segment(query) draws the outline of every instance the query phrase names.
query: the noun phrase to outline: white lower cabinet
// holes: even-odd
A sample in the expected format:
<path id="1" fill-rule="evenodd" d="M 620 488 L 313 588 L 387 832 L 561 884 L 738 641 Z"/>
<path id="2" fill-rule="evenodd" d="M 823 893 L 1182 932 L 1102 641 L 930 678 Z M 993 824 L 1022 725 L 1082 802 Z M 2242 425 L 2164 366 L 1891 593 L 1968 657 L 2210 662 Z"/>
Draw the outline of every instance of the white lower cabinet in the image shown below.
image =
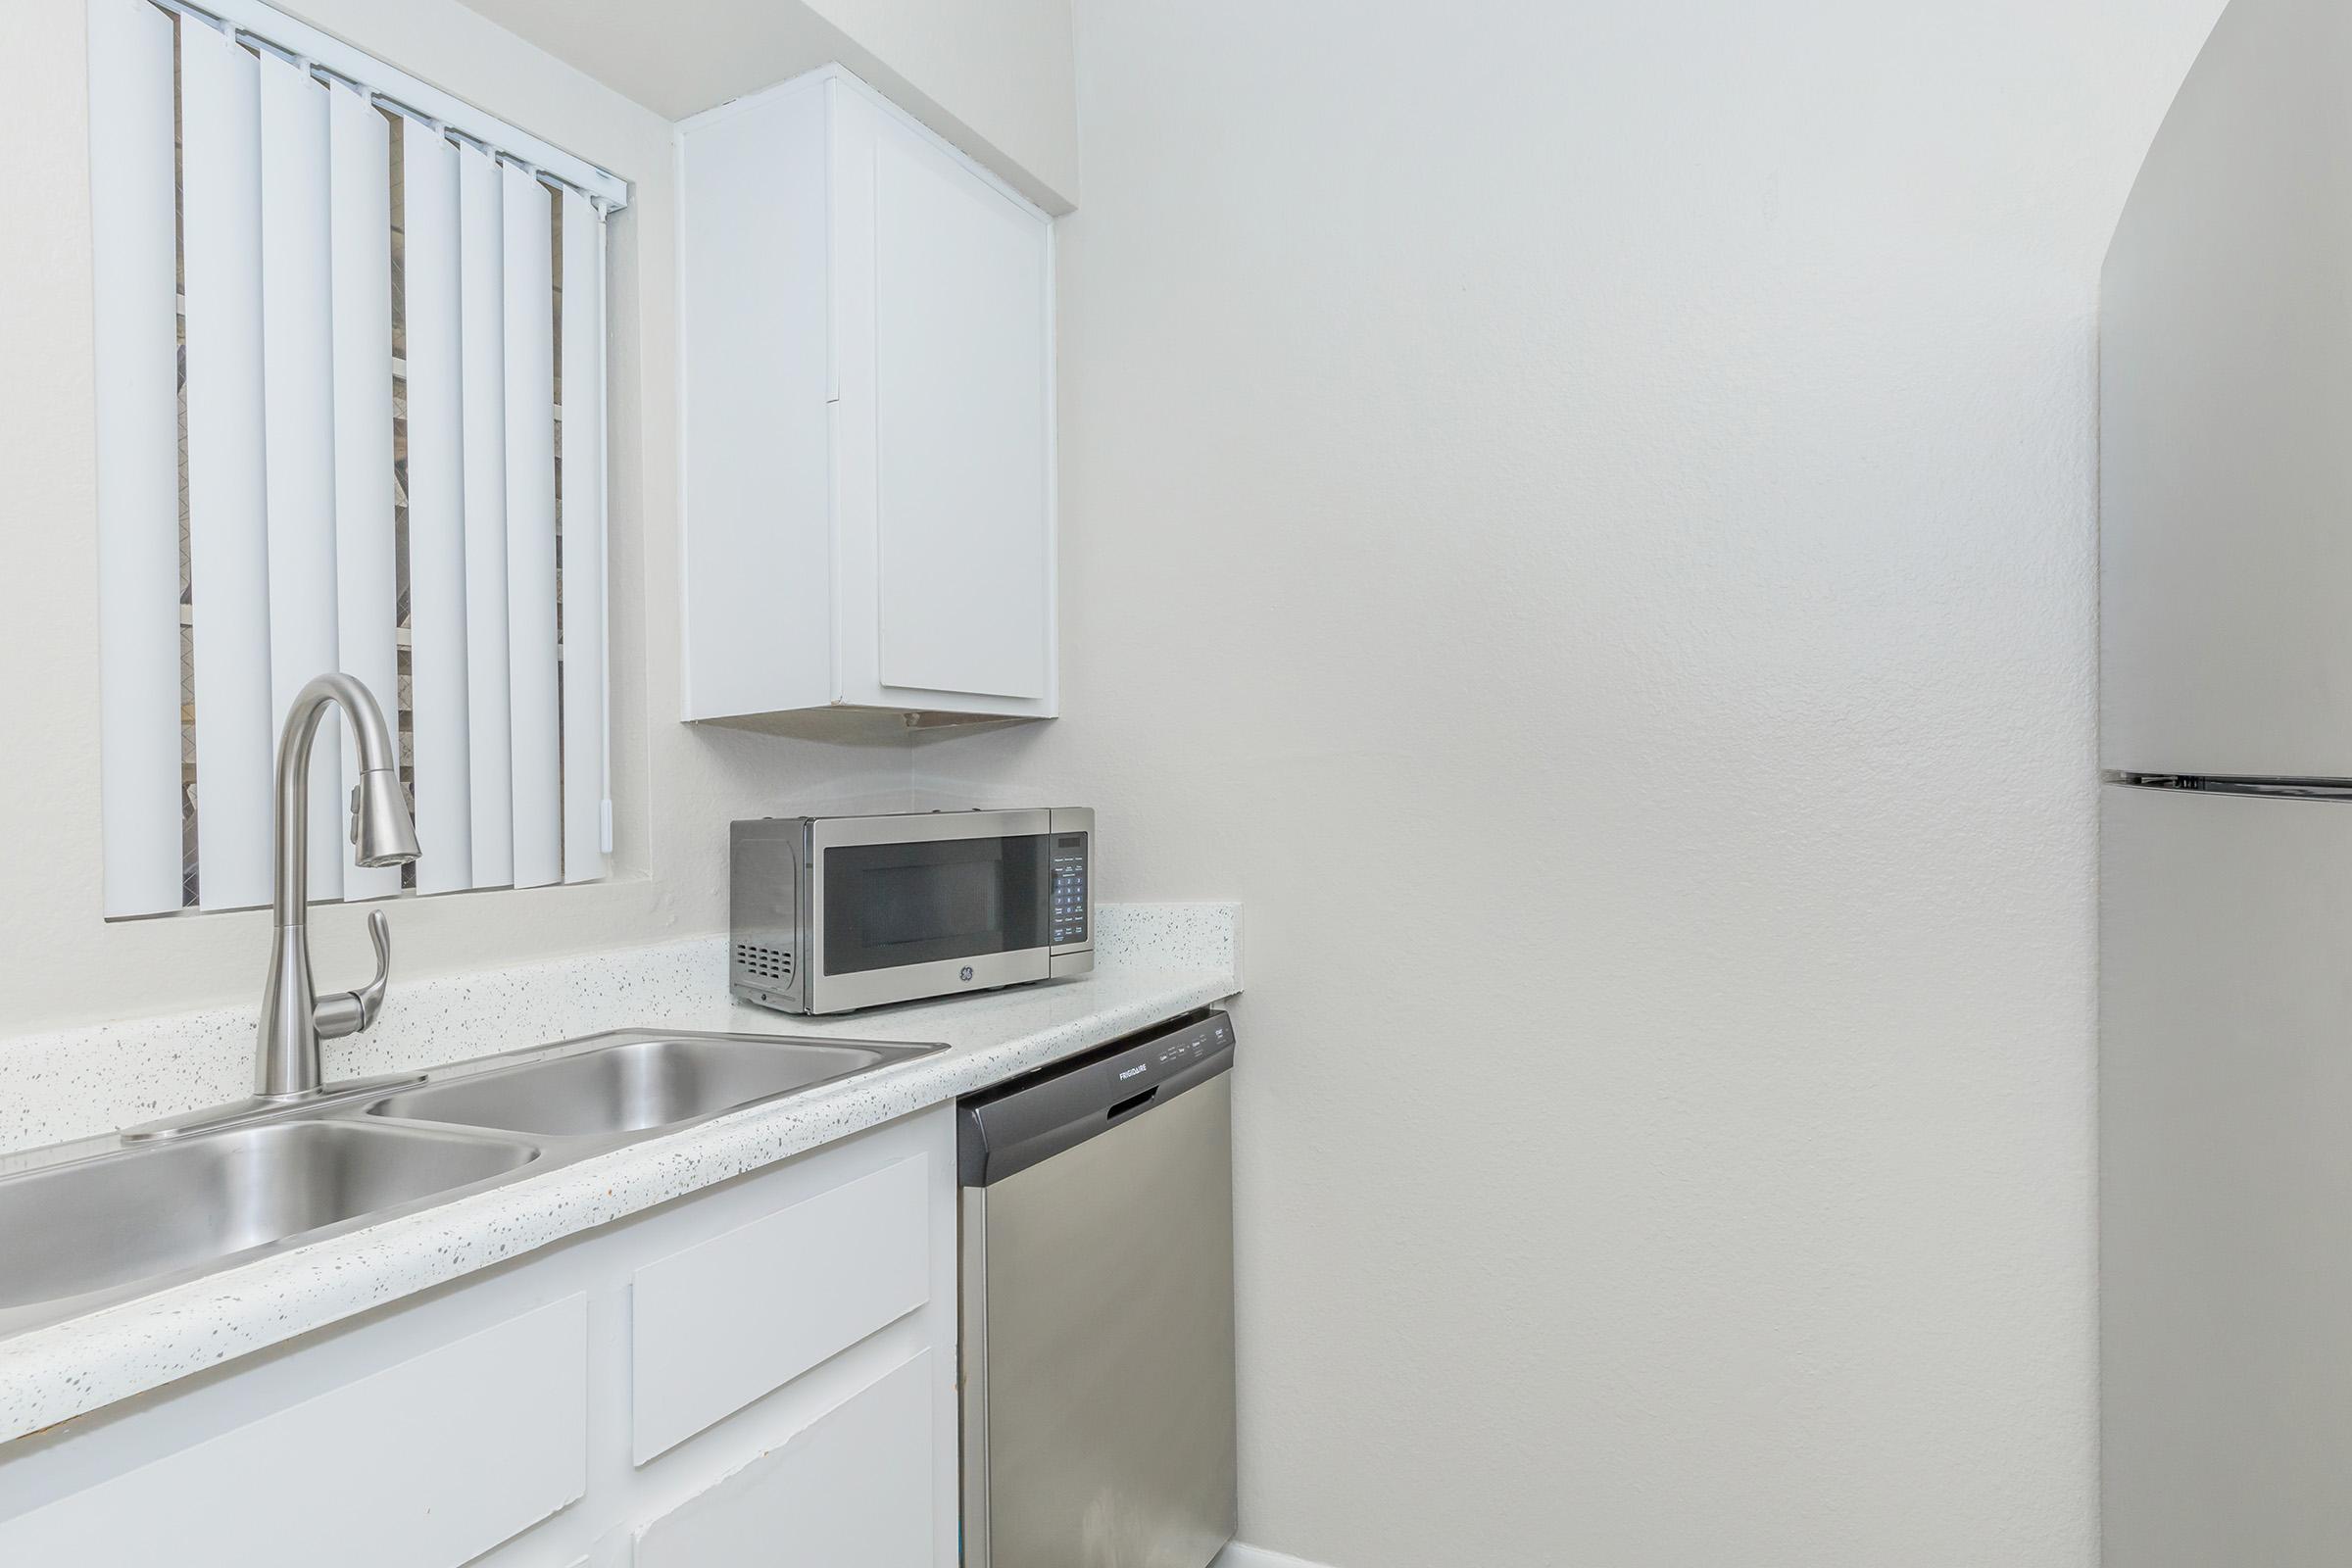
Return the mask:
<path id="1" fill-rule="evenodd" d="M 312 1568 L 331 1542 L 333 1561 L 356 1568 L 457 1568 L 583 1496 L 586 1465 L 586 1298 L 575 1295 L 160 1457 L 48 1504 L 0 1529 L 0 1563 L 236 1565 L 240 1568 Z"/>
<path id="2" fill-rule="evenodd" d="M 931 1294 L 930 1160 L 917 1155 L 833 1188 L 741 1228 L 660 1259 L 638 1271 L 632 1285 L 633 1452 L 643 1463 L 923 1305 Z"/>
<path id="3" fill-rule="evenodd" d="M 937 1371 L 927 1350 L 859 1390 L 790 1440 L 646 1527 L 638 1536 L 635 1568 L 763 1568 L 786 1561 L 829 1568 L 905 1568 L 932 1562 L 938 1524 L 931 1481 L 931 1451 L 936 1442 L 931 1392 Z"/>
<path id="4" fill-rule="evenodd" d="M 289 1568 L 329 1562 L 363 1568 L 692 1568 L 798 1564 L 826 1568 L 954 1568 L 956 1543 L 956 1236 L 953 1112 L 942 1106 L 576 1238 L 395 1305 L 0 1447 L 0 1563 Z"/>

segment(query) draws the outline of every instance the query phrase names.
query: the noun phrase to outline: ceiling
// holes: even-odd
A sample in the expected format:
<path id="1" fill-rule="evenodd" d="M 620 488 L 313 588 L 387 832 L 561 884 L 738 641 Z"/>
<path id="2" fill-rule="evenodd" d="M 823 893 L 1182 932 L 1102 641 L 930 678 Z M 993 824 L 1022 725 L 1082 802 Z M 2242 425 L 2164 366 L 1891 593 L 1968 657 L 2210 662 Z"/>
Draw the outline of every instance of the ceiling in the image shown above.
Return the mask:
<path id="1" fill-rule="evenodd" d="M 842 32 L 797 0 L 671 0 L 656 6 L 641 0 L 464 0 L 468 7 L 667 119 L 680 119 L 836 59 L 848 40 Z"/>
<path id="2" fill-rule="evenodd" d="M 1051 213 L 1069 212 L 1076 185 L 1074 103 L 1067 0 L 1023 0 L 1017 4 L 933 12 L 881 0 L 463 0 L 470 9 L 665 119 L 682 119 L 831 62 L 843 64 Z"/>

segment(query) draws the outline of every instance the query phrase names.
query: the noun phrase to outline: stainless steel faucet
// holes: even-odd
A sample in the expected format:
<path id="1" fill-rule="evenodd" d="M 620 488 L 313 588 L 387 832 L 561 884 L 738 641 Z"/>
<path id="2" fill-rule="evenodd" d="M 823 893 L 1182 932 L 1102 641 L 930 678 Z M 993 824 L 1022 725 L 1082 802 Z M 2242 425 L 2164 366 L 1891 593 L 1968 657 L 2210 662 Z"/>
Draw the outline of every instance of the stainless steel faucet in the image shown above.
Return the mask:
<path id="1" fill-rule="evenodd" d="M 358 864 L 378 867 L 413 861 L 419 854 L 407 798 L 398 778 L 396 745 L 377 703 L 360 681 L 340 672 L 318 675 L 299 692 L 283 723 L 277 751 L 272 947 L 258 1029 L 255 1094 L 245 1100 L 127 1129 L 124 1142 L 164 1139 L 281 1117 L 299 1108 L 418 1080 L 415 1074 L 323 1084 L 318 1042 L 366 1030 L 375 1019 L 386 995 L 390 956 L 389 921 L 380 910 L 368 916 L 376 956 L 375 977 L 362 989 L 318 998 L 315 992 L 308 948 L 309 774 L 316 732 L 329 705 L 339 705 L 351 726 L 361 760 L 361 780 L 352 793 L 350 836 Z"/>
<path id="2" fill-rule="evenodd" d="M 390 960 L 389 921 L 379 909 L 368 917 L 378 965 L 373 979 L 360 990 L 319 998 L 315 992 L 308 948 L 308 783 L 315 736 L 330 703 L 341 707 L 353 731 L 361 761 L 361 780 L 352 793 L 350 835 L 358 864 L 373 867 L 406 863 L 420 854 L 398 770 L 397 749 L 379 707 L 363 683 L 344 673 L 328 673 L 310 681 L 297 696 L 285 718 L 277 752 L 272 946 L 257 1038 L 256 1095 L 264 1101 L 282 1102 L 316 1097 L 321 1090 L 319 1041 L 363 1031 L 373 1023 L 385 996 Z"/>

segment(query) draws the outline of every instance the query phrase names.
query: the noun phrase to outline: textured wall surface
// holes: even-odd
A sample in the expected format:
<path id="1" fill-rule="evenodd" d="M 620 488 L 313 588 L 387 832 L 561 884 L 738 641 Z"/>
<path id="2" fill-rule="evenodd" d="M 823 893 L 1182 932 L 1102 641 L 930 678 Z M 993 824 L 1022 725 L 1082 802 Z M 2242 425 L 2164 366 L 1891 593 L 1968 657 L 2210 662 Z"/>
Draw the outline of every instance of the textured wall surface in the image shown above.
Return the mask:
<path id="1" fill-rule="evenodd" d="M 1086 206 L 1064 225 L 1065 719 L 921 747 L 923 782 L 1100 807 L 1106 895 L 1244 898 L 1251 957 L 1238 1098 L 1246 1539 L 1341 1568 L 1604 1564 L 2086 1568 L 2096 1555 L 2091 1121 L 2095 292 L 2100 257 L 2132 173 L 2220 0 L 1378 5 L 1080 2 L 1077 32 Z"/>

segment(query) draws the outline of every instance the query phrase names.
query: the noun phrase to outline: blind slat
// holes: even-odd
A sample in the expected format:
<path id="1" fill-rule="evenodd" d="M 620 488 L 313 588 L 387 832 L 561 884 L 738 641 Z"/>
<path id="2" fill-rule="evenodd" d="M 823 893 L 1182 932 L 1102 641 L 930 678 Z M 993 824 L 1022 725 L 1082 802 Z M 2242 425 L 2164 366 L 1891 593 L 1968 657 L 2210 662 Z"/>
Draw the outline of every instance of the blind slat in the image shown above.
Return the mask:
<path id="1" fill-rule="evenodd" d="M 254 906 L 270 899 L 272 753 L 264 429 L 258 69 L 254 56 L 206 24 L 184 18 L 180 29 L 184 211 L 182 222 L 186 313 L 188 478 L 193 608 L 196 750 L 201 904 L 209 909 Z"/>
<path id="2" fill-rule="evenodd" d="M 551 224 L 554 213 L 552 193 L 525 169 L 503 165 L 505 383 L 505 413 L 513 807 L 514 882 L 516 887 L 541 886 L 564 880 L 559 700 Z"/>
<path id="3" fill-rule="evenodd" d="M 420 893 L 448 892 L 470 887 L 472 801 L 465 537 L 458 165 L 456 149 L 432 128 L 408 120 L 402 122 L 408 529 L 411 612 L 414 787 L 419 854 L 416 883 Z"/>
<path id="4" fill-rule="evenodd" d="M 564 286 L 562 302 L 563 429 L 561 483 L 563 534 L 564 874 L 566 882 L 596 881 L 608 873 L 603 842 L 605 701 L 604 599 L 606 567 L 604 438 L 603 426 L 604 336 L 601 259 L 604 229 L 591 202 L 574 191 L 562 194 L 562 256 Z"/>
<path id="5" fill-rule="evenodd" d="M 472 858 L 474 886 L 508 886 L 514 875 L 514 812 L 505 436 L 504 231 L 501 172 L 492 157 L 475 147 L 459 147 L 461 297 L 469 748 L 472 781 Z"/>
<path id="6" fill-rule="evenodd" d="M 177 353 L 172 24 L 144 0 L 93 0 L 89 9 L 92 220 L 97 309 L 95 321 L 100 623 L 104 910 L 109 918 L 175 910 L 182 904 L 182 746 L 180 670 Z"/>
<path id="7" fill-rule="evenodd" d="M 329 177 L 327 90 L 303 68 L 267 53 L 259 58 L 264 388 L 272 733 L 280 729 L 296 696 L 311 679 L 338 667 L 333 381 L 328 216 Z M 309 775 L 308 893 L 313 900 L 340 899 L 346 851 L 343 829 L 340 716 L 330 709 L 319 723 Z"/>
<path id="8" fill-rule="evenodd" d="M 338 645 L 342 669 L 367 685 L 389 721 L 397 722 L 399 693 L 396 645 L 398 578 L 394 485 L 388 122 L 361 92 L 338 87 L 329 93 L 330 222 Z M 344 867 L 344 897 L 355 900 L 397 895 L 402 885 L 400 868 Z M 347 749 L 342 760 L 345 791 L 358 784 L 356 752 Z"/>

